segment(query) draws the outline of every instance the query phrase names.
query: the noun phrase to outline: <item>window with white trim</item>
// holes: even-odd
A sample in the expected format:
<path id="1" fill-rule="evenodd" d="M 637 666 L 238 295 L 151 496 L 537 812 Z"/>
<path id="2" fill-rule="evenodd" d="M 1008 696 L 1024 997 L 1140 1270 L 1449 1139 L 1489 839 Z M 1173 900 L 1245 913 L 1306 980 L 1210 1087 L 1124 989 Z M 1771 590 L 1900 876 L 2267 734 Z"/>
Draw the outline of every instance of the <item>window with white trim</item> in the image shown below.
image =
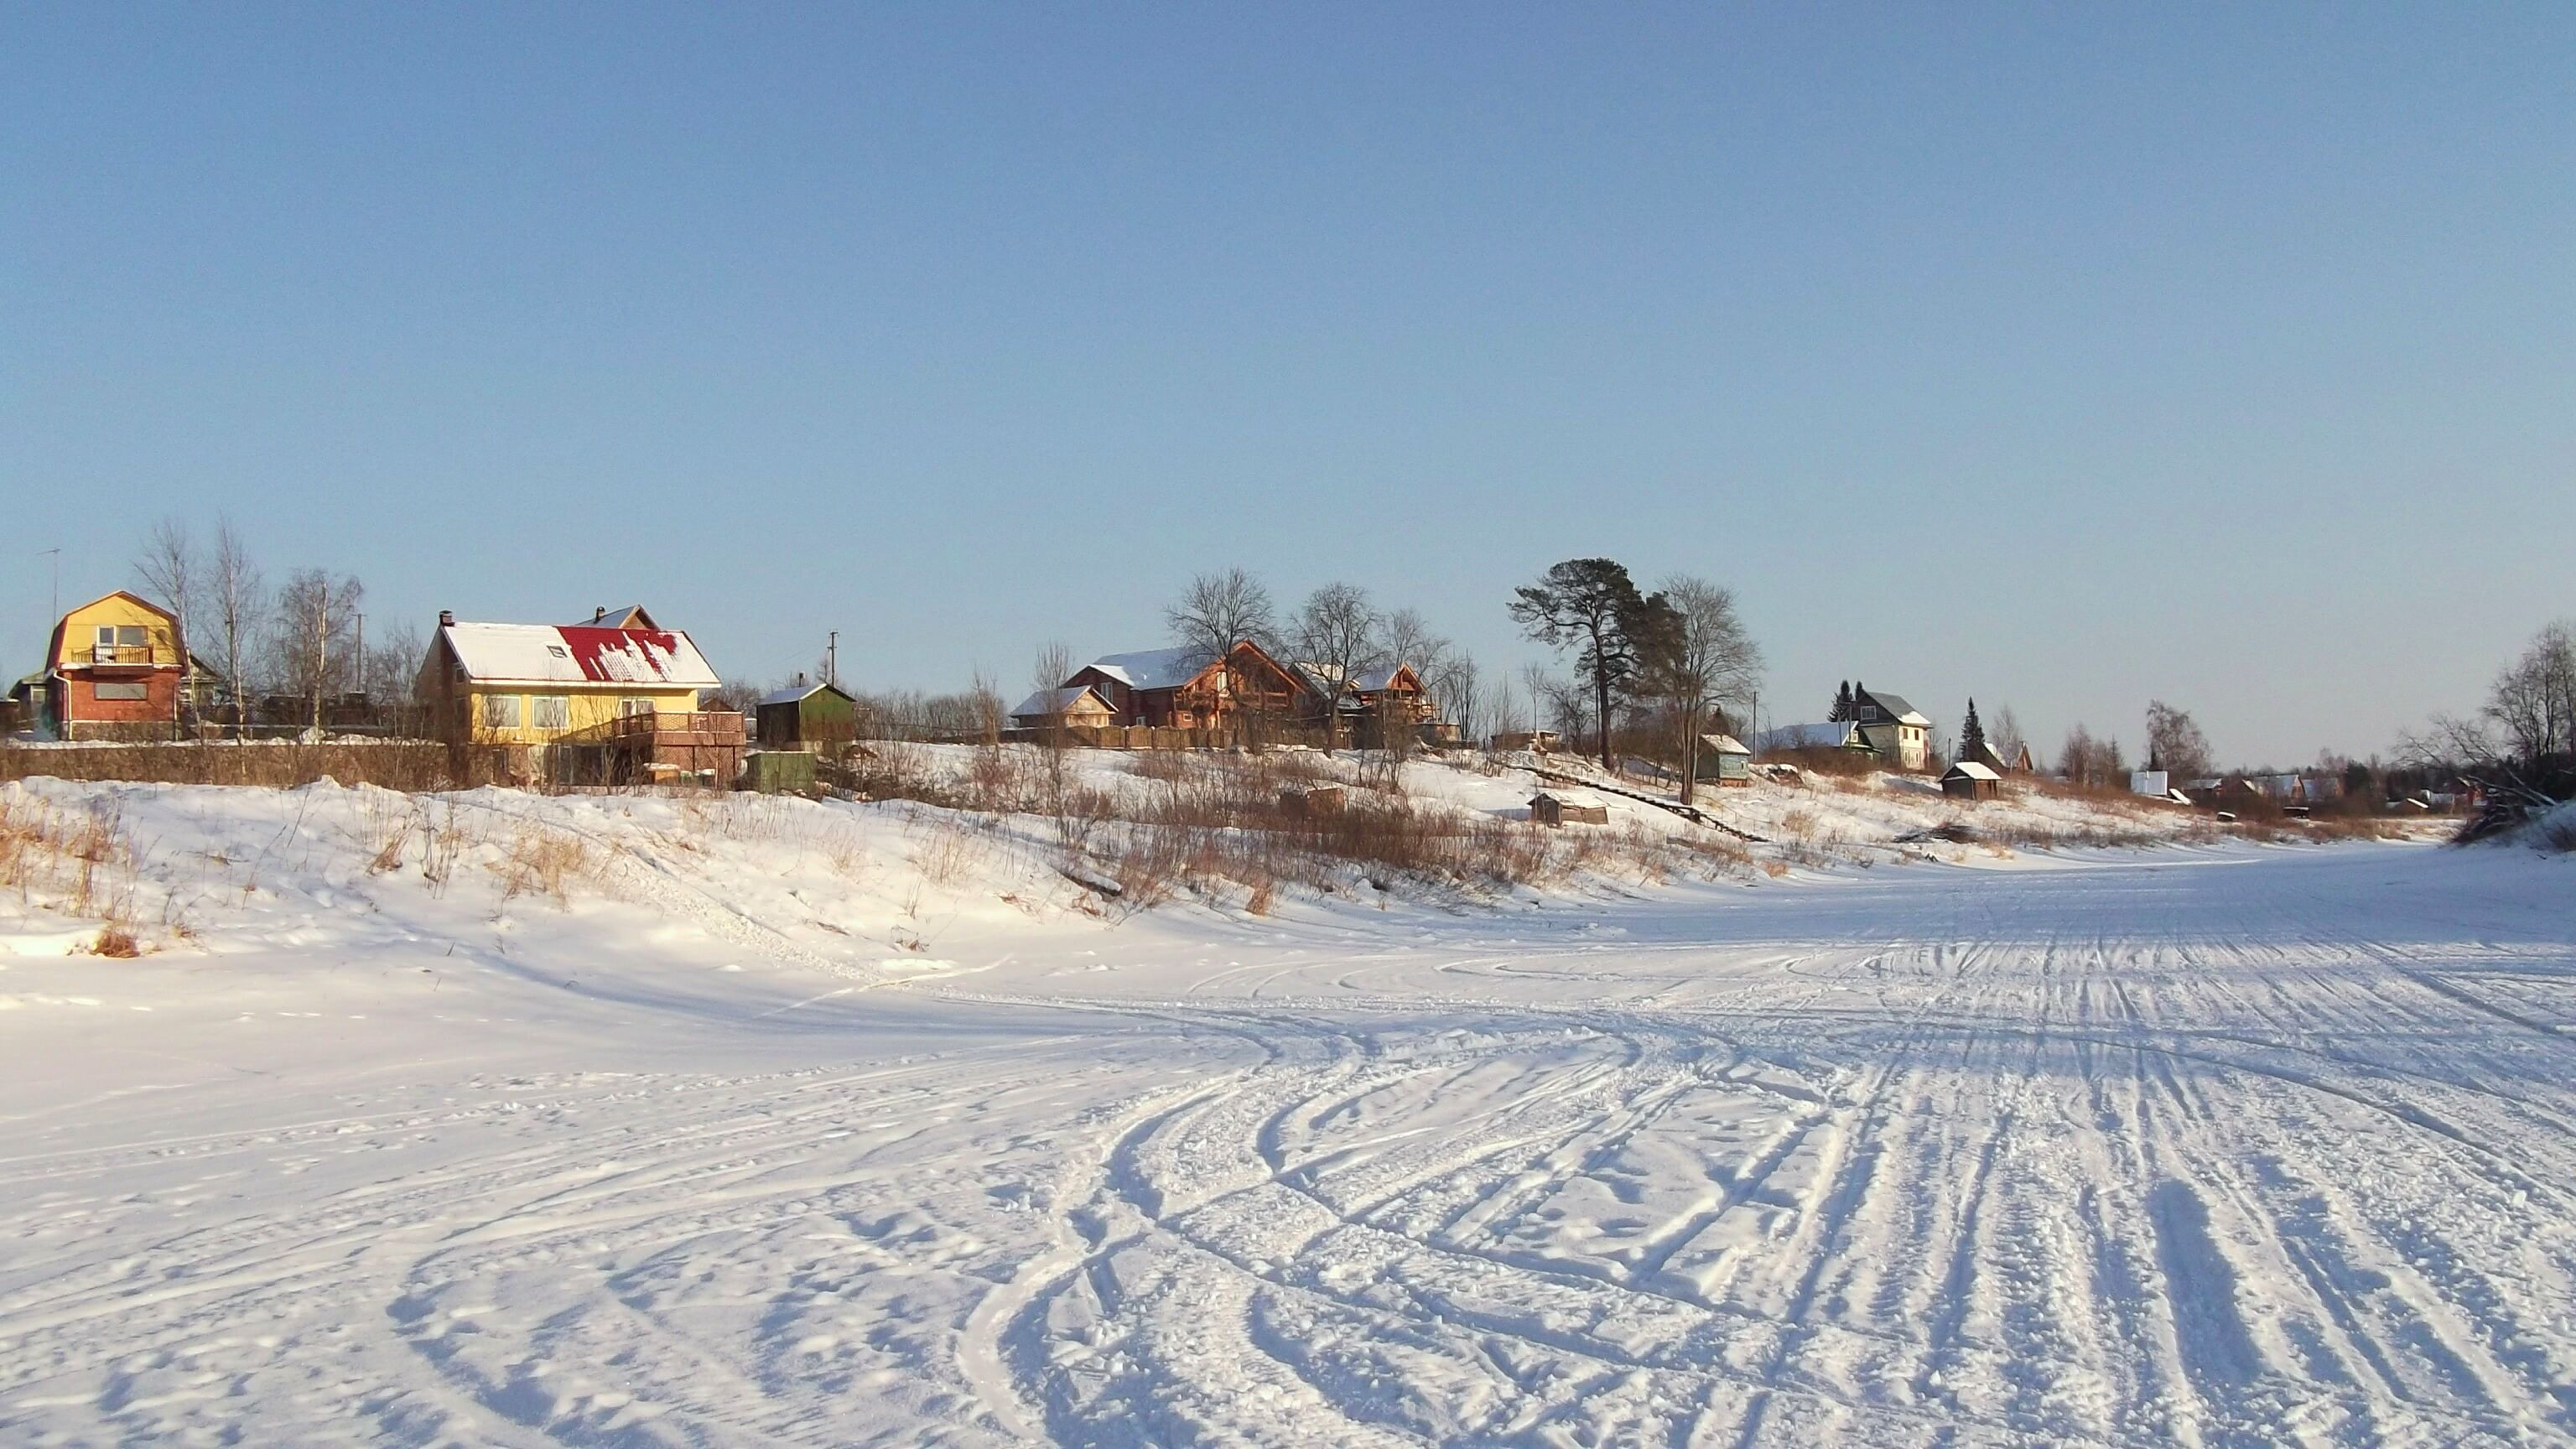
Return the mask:
<path id="1" fill-rule="evenodd" d="M 488 729 L 516 729 L 521 725 L 521 701 L 519 696 L 504 694 L 487 694 L 482 697 L 482 725 Z"/>
<path id="2" fill-rule="evenodd" d="M 94 697 L 100 701 L 141 701 L 148 699 L 148 686 L 139 682 L 115 682 L 101 681 L 94 686 Z"/>
<path id="3" fill-rule="evenodd" d="M 624 697 L 619 702 L 619 715 L 628 716 L 649 715 L 656 712 L 656 702 L 650 698 L 636 697 Z"/>
<path id="4" fill-rule="evenodd" d="M 531 726 L 536 729 L 561 731 L 569 727 L 569 697 L 562 695 L 533 696 Z"/>

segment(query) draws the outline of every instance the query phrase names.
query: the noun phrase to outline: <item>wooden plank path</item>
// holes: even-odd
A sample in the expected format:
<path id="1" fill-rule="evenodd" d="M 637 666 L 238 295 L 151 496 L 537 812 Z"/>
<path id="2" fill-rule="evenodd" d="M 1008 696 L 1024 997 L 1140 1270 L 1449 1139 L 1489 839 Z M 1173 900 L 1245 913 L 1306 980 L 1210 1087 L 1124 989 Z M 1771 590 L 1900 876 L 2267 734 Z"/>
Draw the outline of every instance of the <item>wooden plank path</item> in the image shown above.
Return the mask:
<path id="1" fill-rule="evenodd" d="M 1695 806 L 1661 798 L 1628 788 L 1534 766 L 1520 766 L 1541 779 L 1554 783 L 1609 793 L 1667 810 L 1696 824 L 1715 829 L 1750 843 L 1770 843 L 1767 839 L 1729 825 Z"/>

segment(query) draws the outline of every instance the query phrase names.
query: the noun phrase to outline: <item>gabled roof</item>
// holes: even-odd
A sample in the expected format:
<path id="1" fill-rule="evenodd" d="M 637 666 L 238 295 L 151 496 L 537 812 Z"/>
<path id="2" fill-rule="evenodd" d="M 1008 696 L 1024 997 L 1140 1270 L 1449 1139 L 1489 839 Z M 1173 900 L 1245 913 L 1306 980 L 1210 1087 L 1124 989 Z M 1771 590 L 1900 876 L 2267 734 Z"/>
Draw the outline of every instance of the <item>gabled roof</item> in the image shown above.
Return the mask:
<path id="1" fill-rule="evenodd" d="M 1069 711 L 1087 694 L 1103 712 L 1115 712 L 1095 688 L 1086 685 L 1060 687 L 1036 691 L 1008 712 L 1011 718 L 1049 718 Z"/>
<path id="2" fill-rule="evenodd" d="M 816 693 L 828 691 L 848 701 L 855 702 L 854 696 L 834 685 L 824 681 L 815 681 L 808 683 L 801 682 L 789 685 L 761 697 L 755 707 L 761 707 L 799 703 Z"/>
<path id="3" fill-rule="evenodd" d="M 1865 702 L 1874 705 L 1894 723 L 1929 727 L 1931 721 L 1901 697 L 1882 691 L 1863 689 L 1856 689 L 1853 696 L 1856 704 Z"/>
<path id="4" fill-rule="evenodd" d="M 629 684 L 651 687 L 714 688 L 719 681 L 687 635 L 679 631 L 627 630 L 599 627 L 460 622 L 442 626 L 439 634 L 472 683 Z"/>
<path id="5" fill-rule="evenodd" d="M 1858 724 L 1850 721 L 1830 722 L 1781 726 L 1762 733 L 1757 741 L 1762 753 L 1803 749 L 1850 748 L 1858 745 Z"/>
<path id="6" fill-rule="evenodd" d="M 592 619 L 574 621 L 575 627 L 601 627 L 658 631 L 658 624 L 644 607 L 640 604 L 600 610 Z"/>
<path id="7" fill-rule="evenodd" d="M 1176 689 L 1188 684 L 1217 660 L 1203 646 L 1188 645 L 1171 648 L 1105 655 L 1085 667 L 1138 691 Z"/>
<path id="8" fill-rule="evenodd" d="M 1731 735 L 1720 733 L 1702 734 L 1700 738 L 1703 747 L 1721 754 L 1736 754 L 1749 756 L 1751 752 L 1741 742 Z"/>
<path id="9" fill-rule="evenodd" d="M 1952 765 L 1944 778 L 1954 775 L 1969 779 L 1983 781 L 1999 781 L 2001 777 L 1996 771 L 1989 767 L 1973 761 L 1962 761 Z"/>

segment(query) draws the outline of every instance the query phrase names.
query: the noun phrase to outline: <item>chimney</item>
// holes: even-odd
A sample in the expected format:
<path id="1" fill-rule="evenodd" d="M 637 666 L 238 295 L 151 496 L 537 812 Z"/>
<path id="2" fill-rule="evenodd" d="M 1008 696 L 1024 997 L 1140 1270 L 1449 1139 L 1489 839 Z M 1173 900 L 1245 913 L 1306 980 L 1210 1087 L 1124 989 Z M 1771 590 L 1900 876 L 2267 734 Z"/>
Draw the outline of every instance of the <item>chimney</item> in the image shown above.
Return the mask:
<path id="1" fill-rule="evenodd" d="M 595 606 L 593 624 L 597 625 L 604 622 L 606 610 L 603 606 Z"/>
<path id="2" fill-rule="evenodd" d="M 443 628 L 453 626 L 456 621 L 454 612 L 450 610 L 441 610 L 439 616 L 439 625 Z"/>

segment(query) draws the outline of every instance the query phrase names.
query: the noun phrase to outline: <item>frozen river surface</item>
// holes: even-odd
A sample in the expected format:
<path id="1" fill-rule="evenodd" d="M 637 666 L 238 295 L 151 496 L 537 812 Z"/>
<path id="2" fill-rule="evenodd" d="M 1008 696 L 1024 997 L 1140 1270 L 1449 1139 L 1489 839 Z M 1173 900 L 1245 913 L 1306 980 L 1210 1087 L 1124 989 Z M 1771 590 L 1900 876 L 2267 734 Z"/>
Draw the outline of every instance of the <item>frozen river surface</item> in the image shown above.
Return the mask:
<path id="1" fill-rule="evenodd" d="M 2351 847 L 2165 853 L 2011 868 L 1916 867 L 1757 888 L 1674 887 L 1629 900 L 1503 916 L 1349 911 L 1254 923 L 1185 912 L 963 943 L 958 973 L 862 992 L 784 970 L 685 970 L 608 945 L 576 969 L 416 940 L 122 962 L 11 960 L 0 983 L 0 1439 L 12 1444 L 1981 1444 L 2576 1443 L 2576 867 L 2524 854 Z"/>

